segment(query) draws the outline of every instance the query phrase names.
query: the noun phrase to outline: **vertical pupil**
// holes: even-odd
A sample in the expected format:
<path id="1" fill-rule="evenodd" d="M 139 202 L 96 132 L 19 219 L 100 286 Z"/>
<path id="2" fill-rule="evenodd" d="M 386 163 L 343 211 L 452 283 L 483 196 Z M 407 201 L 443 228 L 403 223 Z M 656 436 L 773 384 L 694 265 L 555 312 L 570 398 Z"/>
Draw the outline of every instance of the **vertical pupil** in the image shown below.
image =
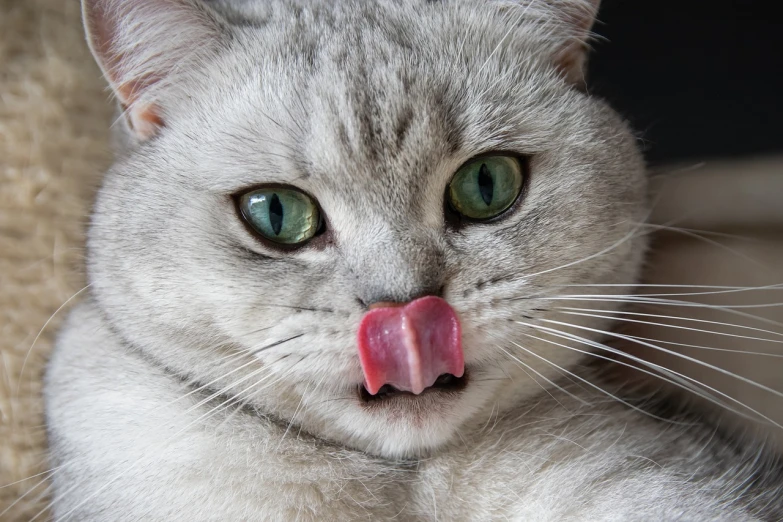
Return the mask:
<path id="1" fill-rule="evenodd" d="M 269 220 L 275 235 L 279 235 L 283 224 L 283 207 L 277 194 L 276 193 L 271 196 L 269 207 Z"/>
<path id="2" fill-rule="evenodd" d="M 491 204 L 493 198 L 494 186 L 493 179 L 486 164 L 482 164 L 479 170 L 478 177 L 479 192 L 484 203 L 488 206 Z"/>

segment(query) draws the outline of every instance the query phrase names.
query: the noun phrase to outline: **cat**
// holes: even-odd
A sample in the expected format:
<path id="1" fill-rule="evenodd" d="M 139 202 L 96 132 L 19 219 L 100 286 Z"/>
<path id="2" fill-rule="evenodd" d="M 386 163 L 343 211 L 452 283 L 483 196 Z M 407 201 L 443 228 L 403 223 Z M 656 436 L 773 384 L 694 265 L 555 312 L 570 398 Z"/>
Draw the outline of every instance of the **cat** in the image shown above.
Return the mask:
<path id="1" fill-rule="evenodd" d="M 55 520 L 770 520 L 783 518 L 780 469 L 763 447 L 737 443 L 708 420 L 613 379 L 596 356 L 615 353 L 605 341 L 621 296 L 633 290 L 645 261 L 646 237 L 641 228 L 649 213 L 645 167 L 636 138 L 623 119 L 585 88 L 583 67 L 598 0 L 82 0 L 88 42 L 119 102 L 118 155 L 99 191 L 88 234 L 88 297 L 72 311 L 59 337 L 45 380 L 46 415 L 53 469 L 52 508 Z M 576 286 L 605 314 L 562 315 Z"/>

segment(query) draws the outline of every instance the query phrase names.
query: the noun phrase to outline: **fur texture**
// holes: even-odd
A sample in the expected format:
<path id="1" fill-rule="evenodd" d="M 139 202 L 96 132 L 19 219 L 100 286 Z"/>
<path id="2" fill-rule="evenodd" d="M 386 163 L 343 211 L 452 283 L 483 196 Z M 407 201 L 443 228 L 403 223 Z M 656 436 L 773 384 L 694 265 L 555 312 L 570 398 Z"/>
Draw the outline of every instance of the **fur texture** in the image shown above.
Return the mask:
<path id="1" fill-rule="evenodd" d="M 47 375 L 48 419 L 55 465 L 55 513 L 62 519 L 287 519 L 291 518 L 516 519 L 748 519 L 777 512 L 776 485 L 761 453 L 737 449 L 714 435 L 716 430 L 684 418 L 656 420 L 597 391 L 611 385 L 581 364 L 583 342 L 559 338 L 560 347 L 540 336 L 558 318 L 547 299 L 572 284 L 598 285 L 592 291 L 626 293 L 637 281 L 644 253 L 645 175 L 632 134 L 604 103 L 573 88 L 582 61 L 562 58 L 587 29 L 578 14 L 594 11 L 578 2 L 280 2 L 206 6 L 175 0 L 88 3 L 86 19 L 96 54 L 128 115 L 124 151 L 100 190 L 89 235 L 90 300 L 72 314 Z M 469 380 L 464 392 L 372 405 L 362 403 L 356 392 L 362 380 L 354 345 L 356 325 L 370 302 L 407 300 L 428 293 L 441 293 L 461 315 Z M 443 192 L 454 171 L 469 158 L 497 149 L 529 157 L 528 180 L 521 203 L 501 220 L 475 226 L 444 221 Z M 250 235 L 238 220 L 231 196 L 265 182 L 295 185 L 316 197 L 327 217 L 327 235 L 292 253 L 269 249 Z M 570 319 L 568 334 L 599 342 L 609 319 L 584 316 Z M 541 395 L 565 374 L 576 383 Z M 620 304 L 605 300 L 596 305 L 609 312 Z"/>

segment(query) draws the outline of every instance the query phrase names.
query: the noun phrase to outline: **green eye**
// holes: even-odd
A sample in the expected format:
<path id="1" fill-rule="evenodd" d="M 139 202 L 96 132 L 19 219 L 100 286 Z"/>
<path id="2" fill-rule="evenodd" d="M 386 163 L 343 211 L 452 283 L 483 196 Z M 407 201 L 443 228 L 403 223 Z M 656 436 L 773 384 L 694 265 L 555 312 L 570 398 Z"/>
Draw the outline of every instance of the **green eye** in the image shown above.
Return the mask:
<path id="1" fill-rule="evenodd" d="M 523 181 L 522 166 L 517 158 L 510 156 L 488 156 L 472 160 L 461 167 L 454 176 L 449 186 L 448 195 L 452 208 L 468 218 L 480 220 L 492 218 L 500 214 L 509 208 L 517 198 L 522 188 Z"/>
<path id="2" fill-rule="evenodd" d="M 296 190 L 280 188 L 266 188 L 250 192 L 241 196 L 239 204 L 241 212 L 246 221 L 261 235 L 274 242 L 286 244 L 299 244 L 311 238 L 318 232 L 321 221 L 319 211 L 314 201 L 307 195 Z"/>

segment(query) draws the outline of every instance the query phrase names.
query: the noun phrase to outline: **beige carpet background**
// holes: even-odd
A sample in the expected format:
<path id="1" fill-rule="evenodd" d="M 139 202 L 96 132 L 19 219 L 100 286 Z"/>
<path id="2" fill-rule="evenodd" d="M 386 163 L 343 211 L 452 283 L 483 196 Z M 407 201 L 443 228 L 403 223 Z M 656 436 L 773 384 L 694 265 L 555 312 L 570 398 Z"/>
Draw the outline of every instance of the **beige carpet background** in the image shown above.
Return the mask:
<path id="1" fill-rule="evenodd" d="M 0 520 L 29 520 L 46 508 L 45 461 L 45 434 L 40 396 L 42 371 L 54 337 L 70 303 L 56 311 L 82 288 L 83 231 L 94 190 L 103 169 L 109 164 L 108 137 L 112 109 L 106 89 L 83 41 L 78 0 L 0 0 L 0 514 Z M 656 242 L 650 282 L 673 284 L 766 284 L 783 282 L 783 191 L 783 158 L 772 158 L 759 161 L 714 164 L 679 175 L 660 204 L 657 222 L 740 234 L 741 238 L 708 236 L 724 242 L 725 249 L 681 233 Z M 759 380 L 773 388 L 783 388 L 783 360 L 753 359 L 741 354 L 709 351 L 709 361 Z M 732 393 L 783 423 L 783 402 L 750 387 L 740 387 L 718 374 L 685 367 L 680 368 Z M 758 311 L 771 319 L 783 321 L 783 306 Z M 716 340 L 690 336 L 684 343 L 714 345 Z M 766 267 L 763 271 L 735 252 L 754 257 Z M 636 334 L 661 339 L 662 332 L 644 330 Z M 771 297 L 766 294 L 745 297 L 755 304 Z M 693 314 L 693 309 L 668 309 L 656 312 Z M 725 349 L 741 347 L 722 338 Z M 715 318 L 700 309 L 698 318 Z M 670 358 L 663 363 L 675 367 L 679 362 Z M 704 357 L 704 351 L 694 350 L 693 356 Z M 767 344 L 753 349 L 770 350 Z M 660 354 L 644 354 L 655 359 Z"/>
<path id="2" fill-rule="evenodd" d="M 0 513 L 24 495 L 0 520 L 29 520 L 46 504 L 37 499 L 46 493 L 46 482 L 31 490 L 43 477 L 24 480 L 45 470 L 44 432 L 40 394 L 42 369 L 64 311 L 53 316 L 54 312 L 82 286 L 82 232 L 98 173 L 108 164 L 107 131 L 110 124 L 111 109 L 100 73 L 92 61 L 81 33 L 79 0 L 0 0 L 0 489 Z"/>

